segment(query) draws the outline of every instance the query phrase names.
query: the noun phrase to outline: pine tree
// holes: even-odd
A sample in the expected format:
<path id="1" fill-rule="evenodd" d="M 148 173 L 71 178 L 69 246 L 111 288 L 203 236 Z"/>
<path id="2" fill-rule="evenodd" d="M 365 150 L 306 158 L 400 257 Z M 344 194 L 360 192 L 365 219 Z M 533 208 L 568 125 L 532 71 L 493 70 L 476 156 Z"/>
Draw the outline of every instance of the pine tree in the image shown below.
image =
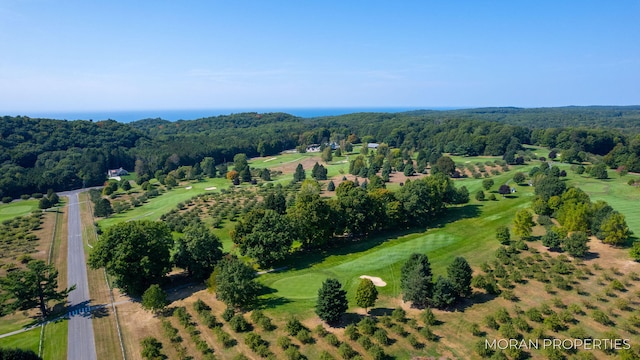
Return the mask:
<path id="1" fill-rule="evenodd" d="M 336 323 L 346 311 L 348 308 L 348 304 L 346 296 L 346 291 L 342 289 L 342 286 L 338 280 L 333 278 L 329 278 L 323 282 L 322 286 L 318 292 L 318 298 L 315 312 L 320 318 L 328 323 Z"/>
<path id="2" fill-rule="evenodd" d="M 302 164 L 298 164 L 296 168 L 295 172 L 293 176 L 293 181 L 295 182 L 299 182 L 303 181 L 306 177 L 305 171 L 304 170 Z"/>
<path id="3" fill-rule="evenodd" d="M 335 191 L 335 185 L 333 181 L 329 181 L 329 182 L 327 186 L 327 190 L 330 191 Z"/>
<path id="4" fill-rule="evenodd" d="M 366 278 L 362 278 L 356 292 L 355 298 L 357 306 L 364 308 L 368 313 L 367 309 L 374 306 L 378 296 L 378 292 L 377 289 L 371 280 Z"/>
<path id="5" fill-rule="evenodd" d="M 471 282 L 473 271 L 464 257 L 456 257 L 447 269 L 447 275 L 450 282 L 457 296 L 462 298 L 467 297 L 471 294 Z"/>
<path id="6" fill-rule="evenodd" d="M 432 274 L 428 258 L 425 254 L 414 253 L 403 266 L 401 272 L 401 287 L 404 301 L 411 301 L 414 306 L 421 307 L 426 306 L 432 294 Z"/>
<path id="7" fill-rule="evenodd" d="M 445 308 L 449 306 L 454 303 L 456 299 L 455 292 L 453 285 L 448 279 L 443 277 L 439 276 L 433 288 L 433 295 L 431 300 L 433 305 L 437 308 Z"/>

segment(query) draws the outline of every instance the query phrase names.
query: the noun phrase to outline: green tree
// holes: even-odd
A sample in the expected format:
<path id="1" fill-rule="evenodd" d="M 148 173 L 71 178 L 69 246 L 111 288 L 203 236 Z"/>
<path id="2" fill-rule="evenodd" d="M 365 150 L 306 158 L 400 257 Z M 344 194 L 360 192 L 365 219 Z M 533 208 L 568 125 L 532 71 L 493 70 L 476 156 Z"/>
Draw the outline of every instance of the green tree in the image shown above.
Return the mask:
<path id="1" fill-rule="evenodd" d="M 325 147 L 321 155 L 321 159 L 326 163 L 330 163 L 328 162 L 332 161 L 333 156 L 332 154 L 332 150 L 331 146 L 326 146 L 328 147 Z"/>
<path id="2" fill-rule="evenodd" d="M 323 282 L 322 286 L 318 291 L 318 298 L 315 311 L 320 318 L 330 324 L 336 323 L 346 311 L 348 308 L 348 302 L 346 296 L 346 291 L 342 289 L 342 285 L 337 279 L 329 278 Z"/>
<path id="3" fill-rule="evenodd" d="M 58 291 L 58 272 L 53 265 L 47 265 L 41 260 L 31 260 L 27 265 L 26 269 L 19 269 L 11 271 L 4 277 L 0 278 L 0 287 L 3 293 L 1 297 L 5 308 L 12 311 L 19 310 L 26 310 L 38 307 L 43 318 L 49 314 L 48 302 L 52 301 L 61 301 L 65 299 L 70 291 L 75 290 L 75 285 L 62 291 Z"/>
<path id="4" fill-rule="evenodd" d="M 476 192 L 475 199 L 478 201 L 484 201 L 485 199 L 485 195 L 483 190 L 479 190 Z"/>
<path id="5" fill-rule="evenodd" d="M 607 179 L 608 177 L 606 166 L 604 163 L 600 163 L 593 166 L 589 169 L 589 175 L 597 179 Z"/>
<path id="6" fill-rule="evenodd" d="M 289 253 L 293 240 L 294 232 L 288 220 L 282 215 L 273 210 L 256 209 L 251 211 L 240 221 L 236 225 L 234 229 L 231 233 L 232 240 L 239 248 L 241 255 L 247 255 L 255 259 L 257 263 L 260 267 L 265 268 L 272 265 L 276 262 L 283 260 Z"/>
<path id="7" fill-rule="evenodd" d="M 302 164 L 298 164 L 296 168 L 295 172 L 293 176 L 293 181 L 296 182 L 300 182 L 306 179 L 306 175 L 304 170 Z"/>
<path id="8" fill-rule="evenodd" d="M 95 269 L 104 267 L 108 274 L 114 277 L 116 285 L 120 287 L 126 292 L 133 295 L 139 295 L 152 284 L 159 283 L 162 279 L 171 269 L 170 250 L 173 244 L 171 232 L 167 225 L 161 222 L 141 221 L 130 221 L 116 224 L 110 227 L 100 236 L 99 240 L 90 254 L 88 264 Z"/>
<path id="9" fill-rule="evenodd" d="M 531 235 L 532 229 L 534 225 L 532 214 L 526 209 L 522 209 L 517 211 L 515 215 L 514 224 L 514 233 L 518 236 L 524 239 L 529 237 Z"/>
<path id="10" fill-rule="evenodd" d="M 630 255 L 632 259 L 636 261 L 640 261 L 640 241 L 635 241 L 632 246 L 630 250 Z"/>
<path id="11" fill-rule="evenodd" d="M 31 350 L 23 349 L 17 349 L 19 348 L 11 349 L 12 348 L 6 349 L 0 348 L 0 359 L 13 360 L 41 360 L 43 359 Z"/>
<path id="12" fill-rule="evenodd" d="M 559 249 L 562 243 L 562 239 L 560 237 L 556 232 L 551 229 L 547 229 L 545 235 L 543 235 L 541 240 L 543 245 L 544 246 L 552 250 L 556 250 Z"/>
<path id="13" fill-rule="evenodd" d="M 518 184 L 519 184 L 525 181 L 526 177 L 524 173 L 520 172 L 516 172 L 513 177 L 513 181 Z"/>
<path id="14" fill-rule="evenodd" d="M 332 238 L 335 230 L 335 226 L 332 220 L 335 216 L 334 212 L 328 203 L 317 193 L 309 191 L 300 191 L 297 196 L 294 206 L 289 209 L 287 216 L 294 231 L 297 237 L 302 243 L 303 247 L 307 249 L 317 248 L 321 248 L 329 242 Z"/>
<path id="15" fill-rule="evenodd" d="M 625 219 L 624 215 L 618 212 L 612 212 L 603 222 L 600 227 L 600 230 L 602 234 L 604 243 L 616 246 L 622 245 L 629 237 L 631 233 Z"/>
<path id="16" fill-rule="evenodd" d="M 413 166 L 413 164 L 410 160 L 405 166 L 403 171 L 405 176 L 411 176 L 415 175 L 415 170 Z"/>
<path id="17" fill-rule="evenodd" d="M 401 288 L 403 295 L 403 300 L 412 302 L 415 307 L 423 307 L 427 305 L 428 301 L 432 294 L 432 274 L 428 257 L 424 254 L 412 253 L 401 269 Z"/>
<path id="18" fill-rule="evenodd" d="M 113 209 L 109 200 L 105 198 L 101 198 L 96 202 L 94 204 L 94 216 L 97 217 L 107 217 L 113 213 Z"/>
<path id="19" fill-rule="evenodd" d="M 284 214 L 286 211 L 286 199 L 282 191 L 276 191 L 274 192 L 269 192 L 264 198 L 264 208 L 267 209 L 273 210 L 280 214 Z"/>
<path id="20" fill-rule="evenodd" d="M 509 244 L 511 240 L 509 228 L 505 226 L 498 226 L 496 229 L 496 237 L 499 242 L 504 245 L 505 245 Z"/>
<path id="21" fill-rule="evenodd" d="M 206 176 L 210 178 L 214 178 L 216 176 L 216 172 L 215 161 L 212 157 L 204 157 L 202 161 L 200 163 L 200 167 L 202 171 Z"/>
<path id="22" fill-rule="evenodd" d="M 488 191 L 490 188 L 494 186 L 494 180 L 489 178 L 490 179 L 485 179 L 482 181 L 482 185 L 484 189 Z"/>
<path id="23" fill-rule="evenodd" d="M 256 273 L 253 269 L 234 256 L 226 256 L 219 262 L 211 276 L 208 283 L 210 289 L 216 293 L 216 297 L 230 307 L 242 308 L 250 305 L 255 302 L 259 293 L 260 286 L 255 280 Z"/>
<path id="24" fill-rule="evenodd" d="M 327 191 L 335 191 L 335 185 L 333 181 L 331 179 L 327 185 Z"/>
<path id="25" fill-rule="evenodd" d="M 447 277 L 457 297 L 465 298 L 471 295 L 471 282 L 473 274 L 473 271 L 465 258 L 461 257 L 456 257 L 452 263 L 447 267 Z"/>
<path id="26" fill-rule="evenodd" d="M 446 277 L 439 276 L 435 283 L 433 287 L 433 294 L 431 300 L 434 307 L 442 309 L 447 307 L 453 304 L 456 300 L 456 296 L 454 287 L 452 283 Z"/>
<path id="27" fill-rule="evenodd" d="M 167 295 L 165 291 L 161 289 L 160 285 L 153 284 L 143 293 L 142 298 L 141 304 L 144 309 L 153 311 L 156 314 L 160 312 L 165 309 L 168 304 Z"/>
<path id="28" fill-rule="evenodd" d="M 203 281 L 210 275 L 218 261 L 222 258 L 222 245 L 218 237 L 207 228 L 204 224 L 199 222 L 188 226 L 184 231 L 184 236 L 177 240 L 173 257 L 173 263 L 177 266 L 187 270 L 190 276 L 199 281 Z"/>
<path id="29" fill-rule="evenodd" d="M 447 156 L 441 156 L 436 162 L 435 166 L 432 166 L 432 173 L 443 173 L 449 176 L 453 175 L 455 171 L 455 164 L 453 160 L 449 157 Z"/>
<path id="30" fill-rule="evenodd" d="M 356 291 L 355 297 L 357 306 L 364 308 L 367 313 L 367 309 L 374 306 L 378 296 L 378 292 L 377 289 L 371 280 L 366 278 L 362 278 L 360 282 Z"/>
<path id="31" fill-rule="evenodd" d="M 579 231 L 571 234 L 571 235 L 564 239 L 563 247 L 571 256 L 576 257 L 583 257 L 587 254 L 589 250 L 588 243 L 589 239 L 585 233 Z"/>

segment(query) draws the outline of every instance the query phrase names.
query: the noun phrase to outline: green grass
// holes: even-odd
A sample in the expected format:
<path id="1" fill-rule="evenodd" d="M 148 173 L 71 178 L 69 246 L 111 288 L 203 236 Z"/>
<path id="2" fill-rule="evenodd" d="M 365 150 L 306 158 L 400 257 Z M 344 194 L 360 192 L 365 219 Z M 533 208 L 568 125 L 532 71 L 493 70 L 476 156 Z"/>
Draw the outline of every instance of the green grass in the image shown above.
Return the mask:
<path id="1" fill-rule="evenodd" d="M 275 308 L 275 312 L 306 314 L 313 307 L 318 288 L 325 278 L 332 277 L 339 279 L 352 297 L 359 282 L 359 275 L 379 276 L 389 285 L 378 289 L 382 295 L 398 296 L 400 292 L 399 281 L 401 266 L 411 253 L 417 252 L 428 254 L 435 274 L 446 274 L 446 268 L 454 256 L 464 256 L 473 266 L 477 266 L 486 259 L 490 257 L 499 244 L 495 239 L 495 228 L 499 225 L 510 225 L 515 209 L 526 207 L 533 197 L 533 187 L 520 187 L 518 193 L 510 199 L 499 196 L 497 201 L 487 201 L 480 203 L 474 200 L 466 205 L 449 209 L 445 218 L 440 219 L 429 225 L 426 233 L 416 229 L 408 233 L 395 235 L 383 234 L 364 241 L 346 244 L 325 254 L 304 254 L 295 259 L 291 269 L 283 272 L 266 274 L 259 277 L 260 281 L 275 292 L 265 296 L 265 304 L 283 304 Z M 526 169 L 532 165 L 527 165 L 494 177 L 496 184 L 504 183 L 511 178 L 514 172 Z M 464 185 L 471 189 L 480 188 L 481 180 L 472 179 L 456 180 L 457 187 Z"/>
<path id="2" fill-rule="evenodd" d="M 44 360 L 62 360 L 67 358 L 67 347 L 68 325 L 68 319 L 63 319 L 47 324 L 45 328 L 43 350 L 42 356 Z"/>
<path id="3" fill-rule="evenodd" d="M 100 226 L 106 228 L 112 225 L 123 221 L 140 220 L 150 220 L 154 221 L 159 219 L 161 215 L 173 209 L 180 202 L 187 200 L 196 195 L 210 191 L 218 191 L 222 188 L 227 188 L 230 184 L 228 180 L 221 178 L 214 178 L 199 182 L 195 182 L 175 188 L 155 198 L 151 199 L 144 205 L 130 210 L 120 214 L 116 214 L 106 219 L 99 221 Z M 216 187 L 216 190 L 204 190 L 210 187 Z M 191 185 L 192 189 L 185 189 Z"/>
<path id="4" fill-rule="evenodd" d="M 41 328 L 39 327 L 31 330 L 7 337 L 4 338 L 0 338 L 0 348 L 17 348 L 31 350 L 38 354 L 39 343 L 40 335 Z"/>
<path id="5" fill-rule="evenodd" d="M 38 200 L 27 200 L 23 201 L 15 201 L 11 203 L 7 204 L 0 204 L 0 221 L 2 221 L 25 215 L 30 213 L 38 208 Z"/>

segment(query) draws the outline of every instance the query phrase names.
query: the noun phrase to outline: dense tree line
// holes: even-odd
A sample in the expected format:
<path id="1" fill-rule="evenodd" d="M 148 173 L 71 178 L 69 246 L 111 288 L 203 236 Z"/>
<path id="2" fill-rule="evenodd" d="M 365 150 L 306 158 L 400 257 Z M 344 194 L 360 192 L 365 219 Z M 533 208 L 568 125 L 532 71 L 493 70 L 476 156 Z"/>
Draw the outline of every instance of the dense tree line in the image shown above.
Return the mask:
<path id="1" fill-rule="evenodd" d="M 418 164 L 411 164 L 419 173 L 427 161 L 433 164 L 445 152 L 463 155 L 503 155 L 508 163 L 518 160 L 515 154 L 523 144 L 537 144 L 559 149 L 563 161 L 573 162 L 590 160 L 590 154 L 602 155 L 606 164 L 613 168 L 623 166 L 630 171 L 640 171 L 640 138 L 635 137 L 640 110 L 636 107 L 579 107 L 571 108 L 529 109 L 499 108 L 446 111 L 419 111 L 400 113 L 362 113 L 305 119 L 282 113 L 244 113 L 175 122 L 151 118 L 123 125 L 114 121 L 67 121 L 4 116 L 0 122 L 0 196 L 18 197 L 25 194 L 42 193 L 50 188 L 59 191 L 102 184 L 107 170 L 120 167 L 136 172 L 141 183 L 150 178 L 168 174 L 183 166 L 193 167 L 194 172 L 205 176 L 224 175 L 225 171 L 217 172 L 215 167 L 233 160 L 235 155 L 243 152 L 248 157 L 272 155 L 299 146 L 333 143 L 344 145 L 340 151 L 345 151 L 354 143 L 383 143 L 390 148 L 397 148 L 405 162 L 412 153 L 418 153 Z M 326 162 L 332 154 L 326 150 L 323 156 Z"/>
<path id="2" fill-rule="evenodd" d="M 467 203 L 469 198 L 465 188 L 456 189 L 451 179 L 440 172 L 436 175 L 409 181 L 396 192 L 381 188 L 372 187 L 365 189 L 351 181 L 343 181 L 336 189 L 336 196 L 332 198 L 321 198 L 319 186 L 312 180 L 305 180 L 297 193 L 292 205 L 287 208 L 283 194 L 277 193 L 265 197 L 264 208 L 251 210 L 238 222 L 232 233 L 232 239 L 239 249 L 241 254 L 250 256 L 262 267 L 267 267 L 285 259 L 289 255 L 294 241 L 298 240 L 305 250 L 326 248 L 347 240 L 362 238 L 381 230 L 411 227 L 425 225 L 443 213 L 448 205 Z"/>

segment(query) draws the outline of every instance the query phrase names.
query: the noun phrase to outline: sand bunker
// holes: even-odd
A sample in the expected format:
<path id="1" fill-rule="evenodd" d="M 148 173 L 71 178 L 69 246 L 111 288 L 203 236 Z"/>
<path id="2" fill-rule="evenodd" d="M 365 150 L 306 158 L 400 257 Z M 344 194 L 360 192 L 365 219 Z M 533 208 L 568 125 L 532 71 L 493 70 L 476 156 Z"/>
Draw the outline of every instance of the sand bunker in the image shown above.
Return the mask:
<path id="1" fill-rule="evenodd" d="M 209 191 L 212 190 L 216 190 L 216 187 L 208 187 L 203 190 L 205 190 Z"/>
<path id="2" fill-rule="evenodd" d="M 270 161 L 278 159 L 276 158 L 278 157 L 274 157 L 264 160 L 264 162 L 269 162 Z"/>
<path id="3" fill-rule="evenodd" d="M 185 189 L 189 190 L 192 189 L 192 186 L 187 186 Z"/>
<path id="4" fill-rule="evenodd" d="M 363 275 L 358 278 L 364 279 L 368 279 L 372 281 L 374 285 L 379 287 L 383 287 L 387 285 L 387 283 L 382 280 L 382 279 L 378 277 L 374 277 L 365 275 Z"/>

